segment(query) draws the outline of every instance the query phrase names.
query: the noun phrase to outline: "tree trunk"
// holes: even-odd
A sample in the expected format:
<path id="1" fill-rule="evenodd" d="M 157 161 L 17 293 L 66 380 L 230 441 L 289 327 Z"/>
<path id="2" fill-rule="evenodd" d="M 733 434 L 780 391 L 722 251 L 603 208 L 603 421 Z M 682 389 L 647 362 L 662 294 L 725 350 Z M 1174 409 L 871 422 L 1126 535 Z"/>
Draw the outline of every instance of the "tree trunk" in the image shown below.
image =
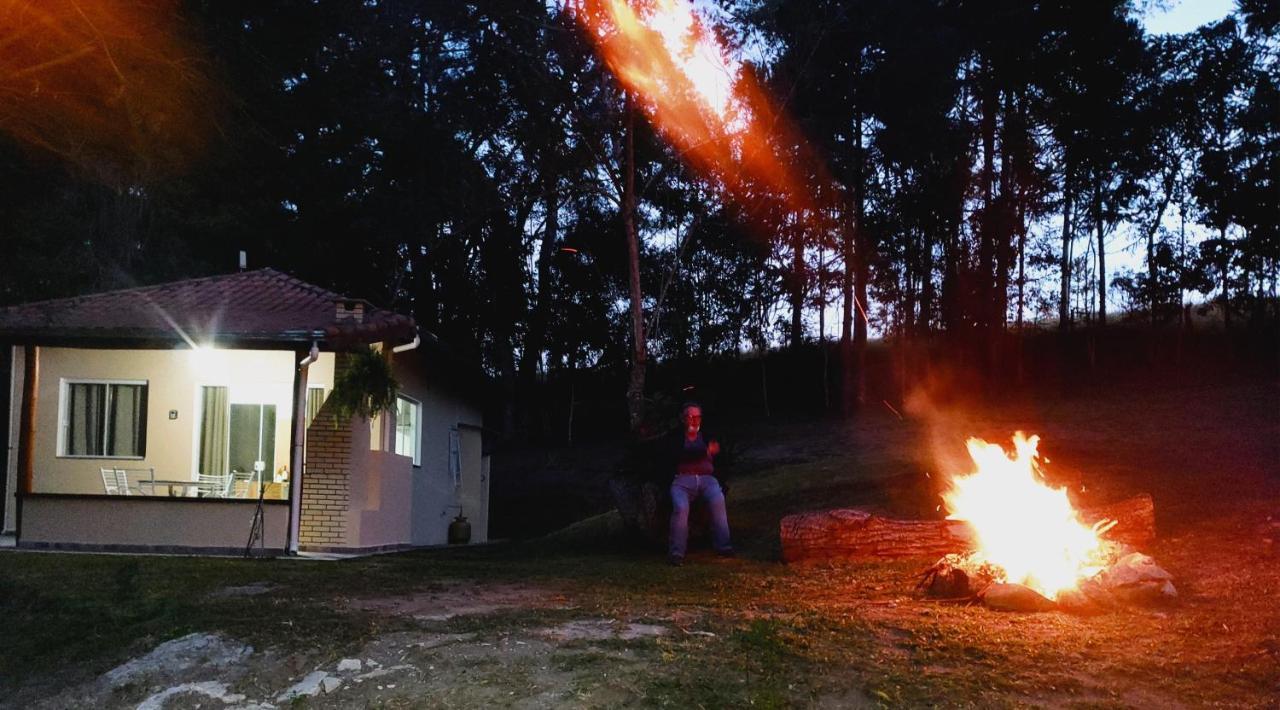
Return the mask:
<path id="1" fill-rule="evenodd" d="M 818 300 L 817 298 L 819 341 L 822 359 L 821 380 L 824 412 L 830 410 L 830 394 L 828 385 L 829 361 L 828 349 L 825 338 L 825 328 L 826 324 L 825 311 L 827 303 L 827 270 L 825 250 L 825 242 L 819 241 L 818 268 Z"/>
<path id="2" fill-rule="evenodd" d="M 537 415 L 542 407 L 535 406 L 537 379 L 537 374 L 542 361 L 546 328 L 551 299 L 551 265 L 558 242 L 558 217 L 559 207 L 558 176 L 551 158 L 547 157 L 543 162 L 542 178 L 543 186 L 543 202 L 545 211 L 544 228 L 535 269 L 536 291 L 533 295 L 533 302 L 519 364 L 521 419 L 524 436 L 532 440 L 538 439 L 545 429 L 543 421 Z"/>
<path id="3" fill-rule="evenodd" d="M 853 377 L 849 382 L 847 393 L 849 406 L 855 410 L 864 404 L 866 387 L 866 351 L 869 325 L 867 321 L 867 296 L 871 255 L 871 240 L 865 225 L 865 200 L 863 138 L 863 117 L 859 111 L 855 120 L 856 139 L 854 224 L 855 223 L 854 285 L 853 304 L 855 309 L 853 327 L 852 359 Z"/>
<path id="4" fill-rule="evenodd" d="M 1098 294 L 1099 298 L 1098 311 L 1098 322 L 1100 326 L 1106 326 L 1107 314 L 1106 300 L 1107 292 L 1107 279 L 1105 258 L 1104 229 L 1102 210 L 1101 177 L 1095 176 L 1094 195 L 1094 215 L 1097 237 L 1098 279 Z"/>
<path id="5" fill-rule="evenodd" d="M 851 413 L 855 396 L 853 343 L 854 297 L 854 287 L 853 283 L 855 228 L 852 224 L 854 211 L 848 205 L 842 222 L 841 239 L 841 258 L 843 265 L 841 280 L 842 313 L 839 352 L 841 371 L 841 414 L 846 417 Z"/>
<path id="6" fill-rule="evenodd" d="M 799 348 L 803 340 L 803 313 L 804 299 L 806 290 L 804 229 L 801 224 L 800 216 L 798 214 L 793 217 L 792 230 L 793 260 L 790 289 L 791 322 L 790 337 L 790 346 L 793 350 Z"/>
<path id="7" fill-rule="evenodd" d="M 1065 332 L 1071 327 L 1070 299 L 1071 268 L 1072 256 L 1072 204 L 1074 200 L 1071 162 L 1068 157 L 1064 173 L 1063 194 L 1063 217 L 1061 270 L 1061 284 L 1059 314 L 1059 329 Z"/>
<path id="8" fill-rule="evenodd" d="M 1149 296 L 1148 301 L 1150 325 L 1154 327 L 1157 322 L 1157 298 L 1159 291 L 1157 287 L 1158 275 L 1155 258 L 1155 238 L 1164 214 L 1172 199 L 1172 193 L 1177 174 L 1181 165 L 1181 156 L 1177 156 L 1176 167 L 1172 167 L 1166 175 L 1162 186 L 1163 190 L 1162 200 L 1146 233 L 1146 250 Z"/>
<path id="9" fill-rule="evenodd" d="M 982 88 L 980 129 L 983 157 L 980 179 L 983 206 L 979 229 L 979 272 L 977 280 L 978 302 L 975 312 L 977 316 L 977 348 L 984 373 L 989 375 L 993 373 L 992 346 L 996 332 L 994 321 L 996 284 L 995 247 L 997 219 L 994 191 L 995 167 L 995 135 L 998 98 L 996 91 L 993 87 L 990 66 L 984 66 L 981 76 Z"/>
<path id="10" fill-rule="evenodd" d="M 881 517 L 860 509 L 837 509 L 796 514 L 782 518 L 780 529 L 783 560 L 788 563 L 840 559 L 879 559 L 913 557 L 938 557 L 946 554 L 966 552 L 974 549 L 975 542 L 972 530 L 966 522 L 951 520 L 903 520 Z M 1102 520 L 1112 520 L 1118 523 L 1101 537 L 1140 548 L 1147 546 L 1155 539 L 1154 505 L 1151 496 L 1144 494 L 1112 504 L 1080 510 L 1080 520 L 1090 525 Z"/>
<path id="11" fill-rule="evenodd" d="M 1230 250 L 1230 243 L 1227 238 L 1226 228 L 1225 226 L 1220 229 L 1222 244 L 1222 255 L 1221 266 L 1223 313 L 1224 330 L 1230 330 L 1231 326 L 1231 313 L 1229 287 L 1229 273 L 1231 257 Z"/>
<path id="12" fill-rule="evenodd" d="M 622 205 L 624 228 L 628 254 L 630 308 L 633 336 L 632 361 L 627 396 L 630 430 L 639 434 L 644 417 L 644 393 L 646 358 L 646 349 L 639 262 L 639 244 L 635 221 L 635 199 L 634 112 L 631 96 L 628 92 L 625 101 L 625 148 Z"/>

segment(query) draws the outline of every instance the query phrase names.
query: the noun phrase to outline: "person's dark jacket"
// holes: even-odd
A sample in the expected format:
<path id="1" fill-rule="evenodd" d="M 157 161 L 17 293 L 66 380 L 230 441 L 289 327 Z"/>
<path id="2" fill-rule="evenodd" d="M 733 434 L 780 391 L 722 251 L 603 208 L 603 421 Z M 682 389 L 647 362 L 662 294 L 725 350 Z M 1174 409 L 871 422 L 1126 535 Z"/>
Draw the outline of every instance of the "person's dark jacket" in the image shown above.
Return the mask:
<path id="1" fill-rule="evenodd" d="M 682 430 L 677 432 L 671 447 L 674 463 L 672 470 L 673 475 L 685 474 L 690 475 L 715 475 L 714 458 L 708 452 L 708 444 L 716 439 L 701 431 L 692 441 L 686 438 L 685 432 Z"/>

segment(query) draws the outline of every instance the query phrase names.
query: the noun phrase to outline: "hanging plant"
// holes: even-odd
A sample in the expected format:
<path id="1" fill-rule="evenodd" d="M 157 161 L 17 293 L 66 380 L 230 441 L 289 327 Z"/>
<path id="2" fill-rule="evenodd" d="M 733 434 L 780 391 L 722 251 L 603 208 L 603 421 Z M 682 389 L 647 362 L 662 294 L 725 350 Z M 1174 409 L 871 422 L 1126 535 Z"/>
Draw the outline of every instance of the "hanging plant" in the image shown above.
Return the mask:
<path id="1" fill-rule="evenodd" d="M 338 421 L 349 421 L 354 415 L 369 420 L 380 413 L 394 411 L 400 386 L 393 375 L 389 361 L 380 353 L 367 348 L 360 348 L 349 354 L 346 368 L 340 368 L 335 376 L 334 389 L 330 396 Z"/>

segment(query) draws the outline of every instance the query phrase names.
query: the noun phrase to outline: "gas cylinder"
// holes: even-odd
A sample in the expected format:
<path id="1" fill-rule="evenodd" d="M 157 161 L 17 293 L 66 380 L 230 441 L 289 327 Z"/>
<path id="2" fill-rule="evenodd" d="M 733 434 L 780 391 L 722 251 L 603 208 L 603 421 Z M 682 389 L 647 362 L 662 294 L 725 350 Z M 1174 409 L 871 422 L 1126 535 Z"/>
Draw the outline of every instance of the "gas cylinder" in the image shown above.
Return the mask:
<path id="1" fill-rule="evenodd" d="M 471 525 L 460 509 L 459 515 L 448 525 L 448 534 L 447 539 L 449 544 L 466 544 L 470 542 L 471 536 Z"/>

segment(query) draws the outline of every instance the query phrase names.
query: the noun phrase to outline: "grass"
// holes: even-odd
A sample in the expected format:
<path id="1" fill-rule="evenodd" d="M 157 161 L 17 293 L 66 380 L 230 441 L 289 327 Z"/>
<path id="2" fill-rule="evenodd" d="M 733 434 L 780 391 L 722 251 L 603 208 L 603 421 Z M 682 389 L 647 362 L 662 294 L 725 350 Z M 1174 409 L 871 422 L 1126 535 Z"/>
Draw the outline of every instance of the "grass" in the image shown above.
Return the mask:
<path id="1" fill-rule="evenodd" d="M 1280 426 L 1275 385 L 1160 393 L 1122 392 L 970 415 L 980 429 L 1017 425 L 1042 432 L 1057 464 L 1110 491 L 1147 490 L 1155 494 L 1162 538 L 1151 552 L 1174 575 L 1182 596 L 1172 608 L 1118 610 L 1093 617 L 1004 614 L 918 599 L 910 587 L 921 561 L 787 567 L 776 562 L 776 521 L 790 510 L 885 502 L 886 483 L 928 466 L 922 430 L 884 419 L 807 434 L 805 442 L 847 439 L 818 450 L 804 442 L 802 455 L 735 483 L 730 510 L 742 559 L 722 561 L 698 552 L 684 568 L 667 568 L 660 555 L 620 541 L 616 516 L 602 515 L 540 540 L 516 545 L 403 553 L 334 563 L 221 559 L 8 553 L 0 566 L 0 696 L 20 688 L 54 688 L 91 677 L 162 641 L 194 631 L 221 631 L 254 645 L 303 652 L 314 658 L 340 658 L 382 633 L 423 627 L 406 617 L 354 610 L 346 600 L 404 595 L 462 580 L 526 585 L 560 591 L 573 602 L 571 609 L 520 609 L 441 621 L 435 628 L 488 640 L 586 617 L 657 622 L 679 629 L 669 636 L 618 642 L 564 644 L 551 658 L 554 668 L 573 677 L 564 688 L 586 706 L 628 701 L 657 706 L 940 705 L 1110 707 L 1140 705 L 1266 706 L 1280 696 L 1280 564 L 1254 533 L 1254 526 L 1280 509 Z M 513 694 L 527 692 L 538 683 L 527 668 L 475 670 Z M 255 583 L 271 584 L 270 592 L 247 598 L 210 598 L 212 590 Z M 606 672 L 619 683 L 612 696 L 592 695 Z"/>

